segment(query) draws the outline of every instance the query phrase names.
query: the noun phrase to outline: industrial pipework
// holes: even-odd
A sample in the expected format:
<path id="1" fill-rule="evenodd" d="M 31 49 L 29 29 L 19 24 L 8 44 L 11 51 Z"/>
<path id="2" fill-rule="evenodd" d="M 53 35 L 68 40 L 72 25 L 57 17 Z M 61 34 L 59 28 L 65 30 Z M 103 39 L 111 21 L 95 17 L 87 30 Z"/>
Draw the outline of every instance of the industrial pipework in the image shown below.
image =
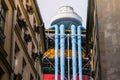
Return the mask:
<path id="1" fill-rule="evenodd" d="M 75 36 L 76 32 L 76 27 L 77 26 L 73 25 L 71 27 L 71 33 L 72 37 L 71 35 L 72 42 L 71 40 L 72 46 L 72 61 L 73 73 L 73 80 L 76 80 L 76 34 Z"/>
<path id="2" fill-rule="evenodd" d="M 60 68 L 61 80 L 65 80 L 66 79 L 65 76 L 65 57 L 66 59 L 65 54 L 66 54 L 65 52 L 65 48 L 66 50 L 65 46 L 67 43 L 66 41 L 65 43 L 65 38 L 67 34 L 69 34 L 68 38 L 69 36 L 71 37 L 72 53 L 72 72 L 73 80 L 74 80 L 78 79 L 76 78 L 77 74 L 77 56 L 78 58 L 78 62 L 79 68 L 78 66 L 79 72 L 79 80 L 82 80 L 82 53 L 81 48 L 82 50 L 81 45 L 81 35 L 82 21 L 81 17 L 75 13 L 72 7 L 68 6 L 64 6 L 60 8 L 56 16 L 53 17 L 51 21 L 51 26 L 54 26 L 55 30 L 55 80 L 58 80 L 58 65 L 59 61 L 58 61 L 59 45 L 59 38 L 60 40 Z M 70 32 L 69 33 L 65 33 L 66 30 L 70 30 Z M 70 79 L 70 75 L 68 75 L 68 79 Z M 78 47 L 78 51 L 77 53 L 77 49 Z M 78 52 L 78 57 L 77 55 Z M 69 60 L 69 55 L 68 58 Z M 67 71 L 69 72 L 71 71 Z M 69 74 L 71 73 L 67 73 Z"/>
<path id="3" fill-rule="evenodd" d="M 81 51 L 82 48 L 81 43 L 82 45 L 81 40 L 81 36 L 77 36 L 78 44 L 78 59 L 79 71 L 79 80 L 82 80 L 82 49 Z M 80 35 L 81 35 L 81 28 L 82 26 L 81 25 L 77 27 L 77 34 Z"/>
<path id="4" fill-rule="evenodd" d="M 58 56 L 59 44 L 58 46 L 59 42 L 59 38 L 58 33 L 59 35 L 59 29 L 58 25 L 54 25 L 55 29 L 55 80 L 58 80 Z"/>
<path id="5" fill-rule="evenodd" d="M 61 68 L 60 66 L 61 70 L 61 80 L 65 80 L 64 79 L 65 74 L 64 76 L 65 73 L 65 34 L 64 36 L 65 32 L 65 28 L 63 24 L 61 24 L 60 27 L 60 61 L 61 65 L 60 63 Z"/>

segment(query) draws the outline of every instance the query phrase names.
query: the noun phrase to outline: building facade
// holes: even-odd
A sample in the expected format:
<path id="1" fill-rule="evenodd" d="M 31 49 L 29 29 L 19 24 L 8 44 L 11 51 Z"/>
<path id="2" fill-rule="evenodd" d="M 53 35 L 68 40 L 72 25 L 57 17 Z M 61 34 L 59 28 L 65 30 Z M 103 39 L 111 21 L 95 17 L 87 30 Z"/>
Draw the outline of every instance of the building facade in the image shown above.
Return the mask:
<path id="1" fill-rule="evenodd" d="M 12 0 L 6 1 L 8 0 L 0 0 L 0 80 L 8 80 L 10 79 L 10 75 L 8 75 L 12 72 L 13 72 L 12 68 L 10 64 L 11 50 L 11 33 L 12 35 L 11 29 L 13 21 L 12 17 L 13 13 L 13 9 L 15 8 L 15 5 L 14 5 Z"/>
<path id="2" fill-rule="evenodd" d="M 120 57 L 119 51 L 120 53 L 120 42 L 119 36 L 120 27 L 119 29 L 120 22 L 119 24 L 120 18 L 120 14 L 119 16 L 120 10 L 119 12 L 120 8 L 119 3 L 120 1 L 116 0 L 111 1 L 107 0 L 90 0 L 89 3 L 88 17 L 87 28 L 87 49 L 88 53 L 92 56 L 91 59 L 91 70 L 92 68 L 91 75 L 93 80 L 119 80 L 120 78 L 120 65 L 119 67 L 120 62 L 119 55 Z"/>
<path id="3" fill-rule="evenodd" d="M 44 26 L 38 7 L 37 2 L 32 0 L 19 0 L 15 1 L 11 0 L 7 1 L 8 0 L 0 0 L 0 5 L 1 3 L 0 10 L 0 50 L 0 80 L 34 80 L 32 79 L 38 80 L 42 80 L 41 61 L 41 56 L 44 52 L 45 51 L 44 32 Z"/>

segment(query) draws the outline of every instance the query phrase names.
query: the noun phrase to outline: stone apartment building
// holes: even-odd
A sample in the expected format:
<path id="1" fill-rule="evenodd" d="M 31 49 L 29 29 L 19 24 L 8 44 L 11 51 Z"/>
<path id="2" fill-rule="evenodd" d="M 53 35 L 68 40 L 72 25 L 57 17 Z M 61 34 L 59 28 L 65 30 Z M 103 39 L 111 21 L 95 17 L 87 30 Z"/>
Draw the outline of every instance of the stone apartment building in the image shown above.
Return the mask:
<path id="1" fill-rule="evenodd" d="M 44 30 L 44 25 L 38 7 L 36 0 L 0 0 L 0 80 L 42 80 L 41 63 L 41 59 L 40 59 L 42 55 L 45 51 Z"/>

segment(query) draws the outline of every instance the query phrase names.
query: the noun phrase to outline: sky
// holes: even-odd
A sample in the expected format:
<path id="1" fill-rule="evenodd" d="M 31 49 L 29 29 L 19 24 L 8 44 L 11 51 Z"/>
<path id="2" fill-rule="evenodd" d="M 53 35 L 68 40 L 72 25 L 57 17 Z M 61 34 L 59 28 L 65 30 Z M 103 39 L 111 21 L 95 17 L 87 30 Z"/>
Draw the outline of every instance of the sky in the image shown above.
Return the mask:
<path id="1" fill-rule="evenodd" d="M 44 20 L 45 27 L 47 30 L 50 26 L 50 21 L 52 17 L 56 15 L 57 12 L 61 6 L 71 6 L 78 15 L 82 17 L 82 23 L 84 27 L 86 27 L 86 23 L 87 13 L 87 6 L 88 0 L 37 0 L 39 6 L 40 12 L 42 16 L 43 22 Z"/>

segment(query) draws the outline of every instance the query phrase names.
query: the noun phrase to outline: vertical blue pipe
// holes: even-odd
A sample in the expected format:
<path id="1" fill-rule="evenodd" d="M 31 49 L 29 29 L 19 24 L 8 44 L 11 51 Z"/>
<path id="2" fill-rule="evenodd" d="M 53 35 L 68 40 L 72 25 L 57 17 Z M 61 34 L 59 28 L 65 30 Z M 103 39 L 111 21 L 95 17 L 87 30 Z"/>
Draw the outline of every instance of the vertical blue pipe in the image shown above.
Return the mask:
<path id="1" fill-rule="evenodd" d="M 76 80 L 76 27 L 77 26 L 73 25 L 71 27 L 71 33 L 72 37 L 71 35 L 72 43 L 72 61 L 73 73 L 73 80 Z"/>
<path id="2" fill-rule="evenodd" d="M 80 24 L 77 28 L 77 30 L 78 38 L 77 36 L 78 42 L 78 59 L 79 71 L 79 80 L 82 80 L 82 52 L 81 48 L 82 50 L 81 43 L 81 26 Z M 79 37 L 79 35 L 80 35 L 80 36 Z"/>
<path id="3" fill-rule="evenodd" d="M 54 25 L 55 29 L 55 80 L 58 80 L 58 51 L 59 47 L 58 42 L 59 44 L 59 38 L 58 33 L 59 35 L 59 30 L 58 25 Z"/>
<path id="4" fill-rule="evenodd" d="M 63 24 L 61 24 L 60 27 L 60 56 L 61 70 L 61 80 L 64 80 L 65 68 L 65 51 L 64 53 L 65 49 L 65 35 L 64 37 L 65 32 L 65 28 Z"/>

